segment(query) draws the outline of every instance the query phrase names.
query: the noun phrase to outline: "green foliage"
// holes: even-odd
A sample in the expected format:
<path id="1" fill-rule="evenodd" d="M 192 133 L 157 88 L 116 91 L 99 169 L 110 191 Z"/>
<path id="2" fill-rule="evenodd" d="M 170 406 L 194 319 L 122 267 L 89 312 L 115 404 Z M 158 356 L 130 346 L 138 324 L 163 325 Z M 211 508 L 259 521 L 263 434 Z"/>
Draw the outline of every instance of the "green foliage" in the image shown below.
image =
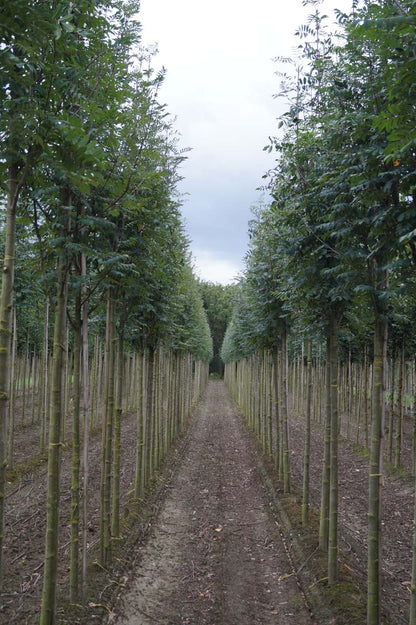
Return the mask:
<path id="1" fill-rule="evenodd" d="M 404 313 L 404 305 L 413 300 L 413 274 L 416 261 L 414 219 L 415 212 L 413 134 L 412 71 L 415 57 L 412 3 L 399 3 L 365 3 L 360 9 L 356 5 L 351 15 L 339 14 L 340 34 L 335 37 L 328 32 L 324 17 L 316 11 L 299 31 L 301 58 L 289 64 L 286 59 L 276 59 L 294 69 L 293 76 L 283 71 L 280 95 L 287 99 L 288 108 L 279 121 L 284 136 L 271 138 L 267 150 L 277 152 L 277 167 L 268 174 L 268 188 L 273 198 L 271 205 L 260 210 L 250 229 L 251 242 L 246 261 L 246 275 L 223 349 L 225 359 L 244 356 L 252 350 L 271 347 L 279 336 L 279 322 L 292 318 L 293 333 L 321 337 L 332 314 L 344 316 L 344 333 L 357 349 L 372 339 L 374 311 L 384 310 L 393 325 L 403 325 L 414 313 Z M 379 284 L 379 267 L 389 271 L 388 289 Z M 398 102 L 409 126 L 401 122 Z M 402 77 L 403 89 L 398 85 Z"/>
<path id="2" fill-rule="evenodd" d="M 53 12 L 43 3 L 17 2 L 2 9 L 2 32 L 4 68 L 2 87 L 5 106 L 0 114 L 0 129 L 5 139 L 3 157 L 0 162 L 3 167 L 13 158 L 21 169 L 28 166 L 28 176 L 19 209 L 19 234 L 15 297 L 18 311 L 27 321 L 22 331 L 28 331 L 31 344 L 39 344 L 39 327 L 31 326 L 29 320 L 38 318 L 42 288 L 53 301 L 56 278 L 56 256 L 63 248 L 68 259 L 70 299 L 84 283 L 88 290 L 89 306 L 95 312 L 92 323 L 96 330 L 104 332 L 103 294 L 111 284 L 117 287 L 118 311 L 127 339 L 133 345 L 154 347 L 161 341 L 185 348 L 192 342 L 192 351 L 209 358 L 210 349 L 203 314 L 195 311 L 199 305 L 191 287 L 185 288 L 188 244 L 184 235 L 175 188 L 179 178 L 178 169 L 183 159 L 177 147 L 177 139 L 164 106 L 156 100 L 164 73 L 155 73 L 151 66 L 152 54 L 142 49 L 137 57 L 140 28 L 136 3 L 103 2 L 57 3 Z M 61 196 L 69 188 L 72 198 L 71 215 L 62 209 Z M 87 277 L 79 278 L 81 254 L 87 257 Z M 29 293 L 35 275 L 39 297 L 30 302 Z M 185 313 L 182 301 L 190 295 L 192 313 Z M 196 337 L 199 331 L 201 335 L 200 346 Z M 29 154 L 37 154 L 36 162 Z"/>
<path id="3" fill-rule="evenodd" d="M 210 364 L 210 373 L 214 373 L 222 377 L 224 372 L 224 367 L 220 352 L 227 326 L 231 318 L 234 300 L 239 288 L 235 285 L 225 285 L 216 284 L 211 282 L 199 281 L 198 286 L 202 297 L 204 308 L 206 312 L 213 341 L 213 357 Z"/>
<path id="4" fill-rule="evenodd" d="M 174 330 L 172 338 L 172 347 L 181 350 L 192 353 L 197 359 L 208 362 L 212 359 L 213 353 L 213 342 L 209 322 L 200 291 L 200 284 L 195 278 L 189 265 L 184 266 L 178 291 L 176 309 L 172 325 Z"/>

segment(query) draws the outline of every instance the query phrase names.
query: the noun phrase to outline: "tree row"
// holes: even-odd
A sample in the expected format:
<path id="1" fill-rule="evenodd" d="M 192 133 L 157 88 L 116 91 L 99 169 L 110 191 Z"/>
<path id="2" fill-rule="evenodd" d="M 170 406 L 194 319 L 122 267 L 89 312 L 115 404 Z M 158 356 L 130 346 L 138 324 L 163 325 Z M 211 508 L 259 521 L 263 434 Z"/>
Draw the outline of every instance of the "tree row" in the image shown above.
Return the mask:
<path id="1" fill-rule="evenodd" d="M 50 3 L 19 0 L 2 8 L 0 39 L 2 69 L 0 127 L 1 139 L 1 244 L 3 255 L 0 314 L 0 570 L 4 574 L 6 465 L 13 466 L 15 425 L 36 425 L 40 453 L 46 452 L 48 461 L 43 595 L 40 622 L 50 624 L 56 621 L 56 592 L 58 575 L 62 448 L 68 437 L 72 448 L 70 599 L 77 599 L 85 582 L 86 559 L 80 567 L 80 531 L 87 532 L 88 509 L 80 523 L 81 508 L 88 502 L 89 434 L 99 424 L 102 431 L 100 497 L 100 561 L 104 567 L 110 563 L 113 543 L 119 539 L 120 479 L 123 469 L 121 444 L 123 413 L 137 412 L 137 431 L 131 444 L 137 451 L 133 495 L 140 498 L 206 381 L 206 363 L 212 356 L 212 341 L 205 311 L 190 264 L 190 255 L 180 216 L 180 200 L 176 188 L 182 155 L 170 117 L 157 98 L 164 74 L 153 72 L 152 53 L 141 48 L 138 3 L 112 0 Z"/>
<path id="2" fill-rule="evenodd" d="M 244 369 L 231 369 L 233 381 L 244 375 L 258 378 L 264 352 L 274 354 L 274 372 L 279 371 L 279 385 L 268 378 L 261 382 L 278 396 L 280 433 L 275 440 L 282 446 L 282 468 L 286 489 L 290 489 L 289 440 L 287 429 L 289 368 L 300 356 L 308 372 L 302 378 L 312 394 L 305 404 L 306 419 L 316 407 L 316 393 L 325 409 L 325 436 L 321 514 L 328 523 L 319 545 L 328 552 L 328 582 L 336 585 L 338 577 L 338 436 L 340 429 L 340 410 L 347 391 L 347 423 L 342 424 L 342 431 L 370 449 L 368 516 L 368 625 L 378 625 L 381 617 L 381 513 L 383 470 L 383 446 L 386 438 L 388 459 L 401 467 L 404 415 L 414 408 L 414 376 L 416 292 L 415 115 L 412 99 L 416 42 L 414 4 L 392 1 L 384 2 L 353 2 L 351 14 L 337 13 L 337 31 L 330 33 L 326 17 L 319 12 L 319 2 L 304 2 L 313 8 L 307 23 L 299 28 L 299 56 L 294 59 L 277 59 L 282 86 L 278 95 L 286 99 L 287 107 L 279 122 L 280 135 L 271 138 L 267 150 L 276 154 L 276 166 L 264 177 L 273 201 L 257 209 L 250 227 L 250 246 L 246 259 L 246 272 L 222 349 L 224 361 L 244 360 Z M 416 622 L 415 580 L 413 576 L 410 615 L 410 623 Z M 263 435 L 270 442 L 273 427 L 269 422 Z M 387 423 L 385 418 L 388 401 L 391 405 Z M 414 440 L 413 425 L 408 436 Z M 413 472 L 413 460 L 406 464 Z M 305 363 L 314 361 L 312 370 Z"/>

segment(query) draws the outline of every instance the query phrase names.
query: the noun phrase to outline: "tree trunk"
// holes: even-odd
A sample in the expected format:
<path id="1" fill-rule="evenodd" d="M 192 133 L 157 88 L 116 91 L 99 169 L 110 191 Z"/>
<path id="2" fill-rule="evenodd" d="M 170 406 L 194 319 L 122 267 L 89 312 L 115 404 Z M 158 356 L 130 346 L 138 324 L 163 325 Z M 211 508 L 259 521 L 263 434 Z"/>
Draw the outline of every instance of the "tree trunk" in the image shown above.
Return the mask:
<path id="1" fill-rule="evenodd" d="M 44 347 L 42 369 L 43 374 L 42 376 L 43 388 L 38 389 L 43 393 L 41 398 L 39 392 L 39 405 L 41 405 L 40 426 L 40 453 L 44 454 L 46 450 L 46 424 L 49 413 L 49 395 L 48 391 L 49 387 L 49 314 L 50 306 L 49 299 L 47 299 L 45 317 L 44 340 Z"/>
<path id="2" fill-rule="evenodd" d="M 329 507 L 328 550 L 328 584 L 332 585 L 338 580 L 338 319 L 335 313 L 332 313 L 330 323 L 330 407 L 331 411 L 330 422 L 330 484 Z"/>
<path id="3" fill-rule="evenodd" d="M 38 361 L 37 356 L 35 350 L 33 353 L 32 368 L 32 372 L 31 377 L 32 381 L 31 404 L 31 425 L 33 425 L 35 421 L 35 417 L 36 397 L 38 402 L 40 401 L 39 397 L 39 393 L 37 393 L 38 385 L 37 376 L 38 378 Z"/>
<path id="4" fill-rule="evenodd" d="M 347 411 L 347 437 L 350 441 L 351 426 L 351 422 L 353 410 L 353 394 L 352 371 L 352 362 L 351 349 L 351 345 L 349 345 L 348 360 L 348 378 Z"/>
<path id="5" fill-rule="evenodd" d="M 375 305 L 374 357 L 373 366 L 372 411 L 369 488 L 368 537 L 368 588 L 367 625 L 379 625 L 380 619 L 380 596 L 381 556 L 381 489 L 382 467 L 382 442 L 385 406 L 384 401 L 385 365 L 387 338 L 387 324 L 384 310 L 380 310 L 381 305 Z M 377 271 L 384 276 L 378 280 L 377 287 L 381 290 L 385 290 L 387 283 L 386 271 L 377 266 Z"/>
<path id="6" fill-rule="evenodd" d="M 399 412 L 397 424 L 396 443 L 395 468 L 401 468 L 401 458 L 402 442 L 403 426 L 405 403 L 405 359 L 404 338 L 401 346 L 400 357 L 399 380 L 398 384 L 399 388 Z"/>
<path id="7" fill-rule="evenodd" d="M 302 523 L 305 528 L 308 524 L 309 500 L 309 487 L 310 465 L 311 428 L 311 415 L 312 393 L 313 388 L 312 379 L 312 342 L 309 338 L 307 345 L 307 373 L 306 384 L 307 388 L 306 409 L 306 421 L 305 444 L 304 456 L 303 479 L 302 515 Z"/>
<path id="8" fill-rule="evenodd" d="M 370 398 L 371 367 L 369 361 L 369 347 L 370 346 L 366 345 L 365 350 L 365 415 L 364 436 L 365 446 L 368 450 L 369 446 L 369 432 L 370 410 L 370 406 L 371 396 Z"/>
<path id="9" fill-rule="evenodd" d="M 59 506 L 60 492 L 60 449 L 62 444 L 60 439 L 62 416 L 62 370 L 64 359 L 64 352 L 66 323 L 67 262 L 63 251 L 59 260 L 57 301 L 55 311 L 54 339 L 52 369 L 52 400 L 49 431 L 48 460 L 47 518 L 44 573 L 41 614 L 40 619 L 40 625 L 54 625 L 56 621 L 55 614 L 56 587 L 58 556 Z"/>
<path id="10" fill-rule="evenodd" d="M 13 300 L 15 253 L 16 225 L 16 209 L 20 188 L 17 180 L 19 171 L 17 164 L 11 164 L 8 170 L 8 187 L 5 234 L 5 253 L 2 268 L 2 278 L 0 302 L 0 591 L 3 585 L 3 550 L 4 512 L 5 486 L 5 475 L 7 460 L 7 414 L 9 402 L 10 347 L 11 316 Z"/>
<path id="11" fill-rule="evenodd" d="M 82 493 L 83 503 L 83 539 L 82 562 L 82 582 L 84 598 L 85 598 L 87 575 L 87 551 L 88 529 L 88 482 L 89 474 L 88 470 L 89 436 L 90 407 L 89 400 L 89 372 L 88 317 L 88 309 L 87 288 L 84 282 L 82 289 L 82 293 L 84 297 L 82 305 L 82 352 L 83 374 L 82 378 L 83 404 L 83 489 Z M 86 257 L 83 253 L 81 256 L 81 272 L 84 280 L 87 274 Z"/>
<path id="12" fill-rule="evenodd" d="M 11 364 L 11 368 L 9 385 L 10 389 L 10 398 L 8 416 L 8 432 L 7 455 L 7 459 L 8 469 L 13 470 L 14 440 L 15 414 L 16 384 L 15 378 L 16 376 L 15 371 L 16 367 L 17 349 L 17 325 L 16 310 L 14 307 L 13 312 L 13 334 L 12 341 Z"/>
<path id="13" fill-rule="evenodd" d="M 267 434 L 266 438 L 267 442 L 267 453 L 269 458 L 273 459 L 273 421 L 272 408 L 273 404 L 272 397 L 272 367 L 271 356 L 270 351 L 266 351 L 266 384 L 267 402 L 266 400 L 267 411 L 266 415 L 267 419 Z"/>
<path id="14" fill-rule="evenodd" d="M 79 564 L 79 529 L 80 507 L 79 491 L 80 487 L 80 401 L 81 397 L 80 378 L 80 372 L 81 364 L 80 360 L 81 352 L 81 295 L 79 291 L 76 293 L 75 302 L 73 337 L 73 349 L 74 359 L 73 374 L 74 378 L 73 387 L 73 408 L 72 431 L 72 456 L 71 479 L 71 536 L 70 559 L 70 598 L 71 602 L 75 602 L 78 596 L 79 584 L 78 578 Z"/>
<path id="15" fill-rule="evenodd" d="M 120 481 L 121 459 L 121 431 L 122 409 L 122 395 L 124 372 L 124 330 L 122 325 L 118 345 L 118 358 L 117 375 L 115 399 L 114 422 L 114 453 L 113 486 L 112 523 L 112 539 L 118 539 L 120 535 Z"/>
<path id="16" fill-rule="evenodd" d="M 282 429 L 283 437 L 282 441 L 283 447 L 283 469 L 284 489 L 284 493 L 290 493 L 291 488 L 290 479 L 290 461 L 289 438 L 288 411 L 288 361 L 287 338 L 287 330 L 285 326 L 282 335 L 282 416 Z"/>
<path id="17" fill-rule="evenodd" d="M 274 352 L 274 401 L 275 424 L 274 451 L 275 466 L 279 473 L 280 444 L 280 409 L 279 370 L 279 352 L 278 347 L 275 347 Z"/>
<path id="18" fill-rule="evenodd" d="M 134 490 L 135 498 L 139 499 L 142 494 L 143 452 L 143 435 L 144 431 L 143 424 L 143 420 L 144 416 L 143 412 L 144 408 L 143 378 L 145 375 L 145 352 L 143 351 L 139 356 L 137 365 L 136 380 L 137 387 L 136 392 L 137 397 L 136 402 L 137 424 L 136 449 L 136 460 L 135 479 Z"/>
<path id="19" fill-rule="evenodd" d="M 153 458 L 152 449 L 154 410 L 154 380 L 155 358 L 155 351 L 151 346 L 148 353 L 147 381 L 146 388 L 146 417 L 145 440 L 145 487 L 148 487 L 153 475 L 153 465 L 152 460 Z M 182 361 L 178 360 L 178 369 L 180 366 Z"/>
<path id="20" fill-rule="evenodd" d="M 29 338 L 29 334 L 27 330 L 25 353 L 23 367 L 23 373 L 22 380 L 23 378 L 22 393 L 21 424 L 25 423 L 26 403 L 27 395 L 29 391 L 28 374 L 30 379 L 30 361 Z"/>
<path id="21" fill-rule="evenodd" d="M 396 366 L 395 351 L 393 347 L 393 352 L 391 360 L 390 388 L 389 416 L 388 438 L 387 445 L 388 450 L 387 457 L 388 460 L 391 464 L 393 461 L 393 449 L 394 427 L 394 414 L 395 392 L 395 372 Z"/>
<path id="22" fill-rule="evenodd" d="M 104 420 L 102 426 L 102 463 L 101 486 L 100 525 L 100 543 L 101 562 L 105 565 L 111 561 L 111 484 L 113 425 L 114 404 L 115 350 L 115 304 L 113 296 L 113 290 L 109 286 L 107 296 L 106 346 L 106 387 Z"/>
<path id="23" fill-rule="evenodd" d="M 411 595 L 410 606 L 409 625 L 416 625 L 416 390 L 414 387 L 413 392 L 414 393 L 413 400 L 413 468 L 414 486 L 415 490 L 414 495 L 414 518 L 412 556 L 412 570 L 411 589 L 410 587 Z M 413 362 L 416 369 L 416 355 Z"/>
<path id="24" fill-rule="evenodd" d="M 322 473 L 321 502 L 319 540 L 319 548 L 325 552 L 328 550 L 329 529 L 329 509 L 330 487 L 330 461 L 331 439 L 331 422 L 330 418 L 331 412 L 331 394 L 330 381 L 331 377 L 330 366 L 330 333 L 328 329 L 327 344 L 326 377 L 326 399 L 325 422 L 324 451 Z"/>

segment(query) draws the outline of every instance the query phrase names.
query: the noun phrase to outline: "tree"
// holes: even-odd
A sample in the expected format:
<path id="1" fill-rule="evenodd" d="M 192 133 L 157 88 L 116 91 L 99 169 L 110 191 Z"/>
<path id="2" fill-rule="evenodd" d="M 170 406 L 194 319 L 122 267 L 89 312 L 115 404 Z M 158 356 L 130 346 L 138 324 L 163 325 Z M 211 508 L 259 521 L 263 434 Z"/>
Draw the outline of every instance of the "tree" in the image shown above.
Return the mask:
<path id="1" fill-rule="evenodd" d="M 214 352 L 213 359 L 210 364 L 210 372 L 218 374 L 222 377 L 224 372 L 224 366 L 220 356 L 220 352 L 226 329 L 231 317 L 233 302 L 238 287 L 235 285 L 229 285 L 225 286 L 209 282 L 199 281 L 199 289 L 203 299 L 204 307 L 207 313 L 211 334 L 213 338 L 213 346 Z"/>

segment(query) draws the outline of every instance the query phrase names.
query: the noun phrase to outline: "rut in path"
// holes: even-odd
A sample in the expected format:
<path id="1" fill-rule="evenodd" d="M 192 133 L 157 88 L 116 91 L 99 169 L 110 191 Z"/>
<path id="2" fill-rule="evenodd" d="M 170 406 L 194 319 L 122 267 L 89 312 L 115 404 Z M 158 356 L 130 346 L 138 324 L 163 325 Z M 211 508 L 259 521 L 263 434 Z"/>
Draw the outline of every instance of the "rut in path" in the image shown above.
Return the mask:
<path id="1" fill-rule="evenodd" d="M 222 382 L 212 380 L 190 426 L 185 457 L 175 477 L 148 541 L 143 547 L 131 582 L 115 609 L 117 625 L 254 625 L 305 625 L 311 625 L 312 620 L 295 580 L 268 503 L 256 466 L 255 454 L 250 437 L 244 429 Z"/>

